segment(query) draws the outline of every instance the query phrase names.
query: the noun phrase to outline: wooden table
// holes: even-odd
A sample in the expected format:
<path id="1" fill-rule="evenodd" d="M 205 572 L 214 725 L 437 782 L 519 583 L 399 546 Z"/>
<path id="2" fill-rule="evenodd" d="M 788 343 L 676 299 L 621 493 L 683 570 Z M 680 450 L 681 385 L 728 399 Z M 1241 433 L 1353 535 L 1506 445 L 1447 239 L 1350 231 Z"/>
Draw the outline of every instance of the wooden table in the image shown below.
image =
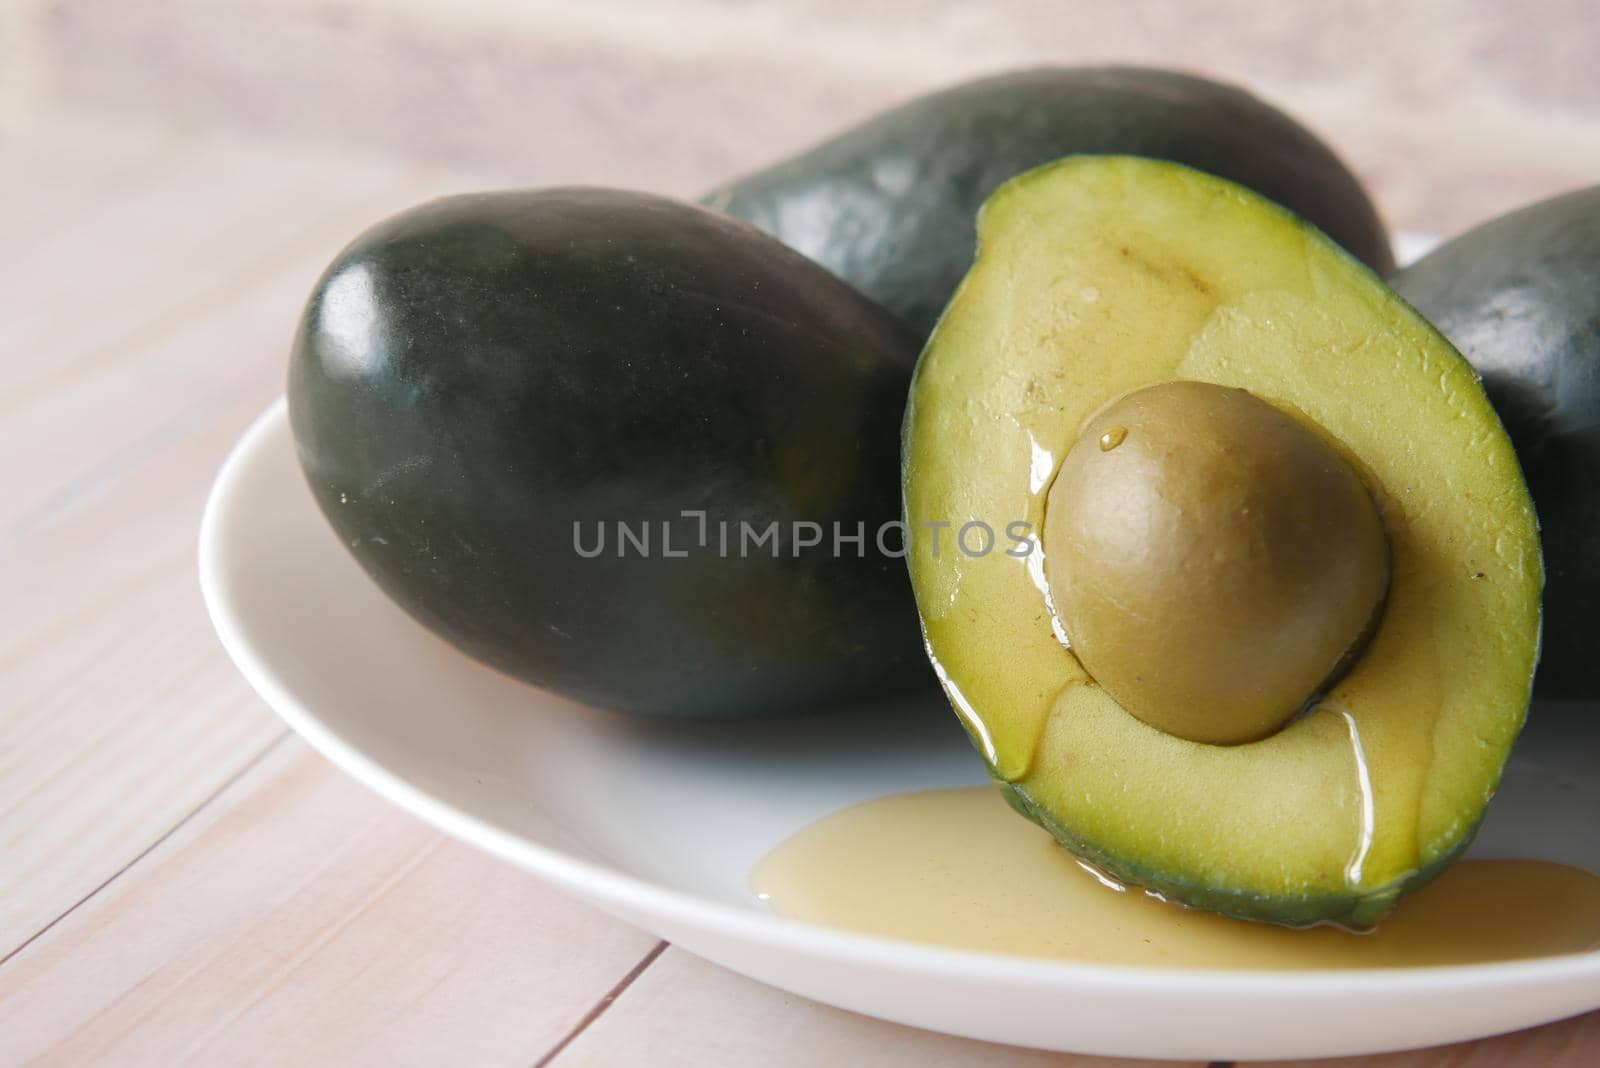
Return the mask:
<path id="1" fill-rule="evenodd" d="M 565 1065 L 1064 1064 L 1092 1062 L 922 1033 L 832 1009 L 745 980 L 662 943 L 439 834 L 348 780 L 288 733 L 227 662 L 206 621 L 195 577 L 195 534 L 205 491 L 225 452 L 253 415 L 281 391 L 285 352 L 299 305 L 331 253 L 374 218 L 425 197 L 496 182 L 418 154 L 307 145 L 292 151 L 202 123 L 57 107 L 0 124 L 0 587 L 0 1063 L 113 1064 Z M 1490 1041 L 1396 1058 L 1393 1063 L 1586 1065 L 1600 1061 L 1600 1014 Z"/>

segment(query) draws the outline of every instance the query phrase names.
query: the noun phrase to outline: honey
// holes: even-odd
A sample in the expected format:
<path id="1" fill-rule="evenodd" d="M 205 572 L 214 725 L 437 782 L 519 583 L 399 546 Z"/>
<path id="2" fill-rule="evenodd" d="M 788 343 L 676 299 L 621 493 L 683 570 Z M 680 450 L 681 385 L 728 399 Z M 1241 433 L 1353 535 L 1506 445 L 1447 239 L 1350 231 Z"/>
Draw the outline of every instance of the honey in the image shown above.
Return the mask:
<path id="1" fill-rule="evenodd" d="M 1579 952 L 1600 947 L 1600 877 L 1579 869 L 1539 860 L 1468 860 L 1456 864 L 1434 882 L 1403 900 L 1374 931 L 1359 934 L 1328 926 L 1303 930 L 1239 921 L 1166 903 L 1134 887 L 1122 887 L 1082 866 L 1046 832 L 1013 813 L 995 789 L 984 787 L 894 795 L 840 810 L 803 829 L 769 853 L 752 873 L 752 886 L 777 914 L 823 926 L 959 949 L 1101 964 L 1267 970 L 1391 967 L 1481 963 Z"/>

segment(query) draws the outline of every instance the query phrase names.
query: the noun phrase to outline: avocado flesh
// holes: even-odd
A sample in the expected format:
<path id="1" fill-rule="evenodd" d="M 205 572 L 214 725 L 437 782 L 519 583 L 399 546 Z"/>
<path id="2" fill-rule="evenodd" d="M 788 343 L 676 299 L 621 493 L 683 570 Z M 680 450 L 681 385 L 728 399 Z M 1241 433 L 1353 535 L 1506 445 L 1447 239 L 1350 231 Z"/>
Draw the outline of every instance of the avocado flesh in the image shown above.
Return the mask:
<path id="1" fill-rule="evenodd" d="M 1594 656 L 1594 606 L 1600 599 L 1600 190 L 1599 186 L 1557 197 L 1496 218 L 1447 243 L 1392 278 L 1393 289 L 1426 316 L 1474 365 L 1516 448 L 1538 511 L 1548 578 L 1544 602 L 1546 627 L 1535 687 L 1540 696 L 1600 697 L 1600 657 Z"/>
<path id="2" fill-rule="evenodd" d="M 1391 552 L 1391 584 L 1382 617 L 1366 649 L 1312 711 L 1261 741 L 1229 747 L 1186 741 L 1139 722 L 1096 685 L 1055 633 L 1041 556 L 933 554 L 925 536 L 908 557 L 929 652 L 950 699 L 1014 805 L 1100 869 L 1184 903 L 1244 918 L 1298 925 L 1326 921 L 1365 926 L 1454 858 L 1471 838 L 1525 715 L 1538 641 L 1541 565 L 1532 508 L 1511 446 L 1470 368 L 1438 333 L 1316 229 L 1247 190 L 1183 167 L 1127 157 L 1073 157 L 1028 173 L 1001 187 L 979 216 L 979 254 L 921 358 L 905 420 L 903 475 L 908 523 L 1024 520 L 1039 532 L 1053 472 L 1087 420 L 1108 401 L 1155 382 L 1189 380 L 1239 387 L 1324 431 L 1375 493 Z"/>
<path id="3" fill-rule="evenodd" d="M 1241 88 L 1180 72 L 1128 66 L 1038 68 L 978 79 L 929 94 L 882 113 L 792 158 L 722 185 L 702 202 L 757 226 L 822 265 L 903 319 L 923 339 L 972 262 L 975 213 L 998 185 L 1032 168 L 1074 153 L 1121 153 L 1174 161 L 1238 182 L 1308 218 L 1380 273 L 1393 269 L 1387 232 L 1359 181 L 1326 144 L 1289 116 Z"/>

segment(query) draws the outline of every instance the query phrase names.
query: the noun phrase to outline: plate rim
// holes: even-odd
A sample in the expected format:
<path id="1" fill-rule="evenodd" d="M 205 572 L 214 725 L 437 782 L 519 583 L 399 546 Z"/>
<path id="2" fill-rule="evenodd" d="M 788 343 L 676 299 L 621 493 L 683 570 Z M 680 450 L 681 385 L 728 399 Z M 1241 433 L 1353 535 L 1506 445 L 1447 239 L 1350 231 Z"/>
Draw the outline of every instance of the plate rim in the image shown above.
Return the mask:
<path id="1" fill-rule="evenodd" d="M 1100 990 L 1151 992 L 1156 986 L 1192 996 L 1203 988 L 1207 999 L 1249 997 L 1259 1004 L 1367 992 L 1374 984 L 1403 997 L 1408 992 L 1450 993 L 1516 986 L 1566 986 L 1586 979 L 1600 981 L 1600 948 L 1575 954 L 1469 964 L 1332 969 L 1221 969 L 1063 961 L 941 946 L 826 927 L 712 899 L 632 875 L 601 862 L 581 858 L 507 830 L 413 784 L 343 738 L 290 690 L 251 646 L 245 624 L 230 601 L 223 532 L 225 515 L 233 514 L 251 462 L 281 434 L 293 447 L 285 397 L 280 396 L 253 420 L 227 454 L 208 493 L 198 532 L 199 584 L 210 621 L 228 655 L 251 687 L 295 733 L 326 759 L 383 798 L 456 839 L 487 852 L 639 927 L 641 915 L 802 956 L 998 985 L 1022 984 L 1067 992 L 1091 985 Z"/>

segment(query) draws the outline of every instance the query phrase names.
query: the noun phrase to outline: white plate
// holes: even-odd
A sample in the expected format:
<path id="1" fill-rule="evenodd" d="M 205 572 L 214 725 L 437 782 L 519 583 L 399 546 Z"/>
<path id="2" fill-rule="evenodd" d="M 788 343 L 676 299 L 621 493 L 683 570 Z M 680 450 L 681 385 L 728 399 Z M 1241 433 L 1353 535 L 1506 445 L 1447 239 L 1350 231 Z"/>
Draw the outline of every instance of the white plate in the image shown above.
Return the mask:
<path id="1" fill-rule="evenodd" d="M 983 782 L 979 762 L 949 711 L 925 700 L 842 719 L 704 724 L 644 722 L 582 707 L 519 684 L 458 654 L 391 604 L 346 553 L 318 512 L 297 468 L 281 401 L 251 427 L 220 473 L 202 523 L 200 575 L 215 628 L 241 672 L 281 716 L 328 758 L 388 799 L 447 831 L 714 962 L 810 998 L 902 1023 L 999 1042 L 1110 1055 L 1213 1059 L 1353 1054 L 1462 1040 L 1548 1021 L 1600 1006 L 1600 953 L 1493 965 L 1378 971 L 1277 973 L 1147 969 L 1068 964 L 950 950 L 829 930 L 773 917 L 747 888 L 747 872 L 765 851 L 812 820 L 844 805 L 898 791 Z M 1474 853 L 1552 858 L 1600 870 L 1600 778 L 1590 774 L 1596 739 L 1575 736 L 1581 716 L 1548 716 L 1527 735 Z"/>

